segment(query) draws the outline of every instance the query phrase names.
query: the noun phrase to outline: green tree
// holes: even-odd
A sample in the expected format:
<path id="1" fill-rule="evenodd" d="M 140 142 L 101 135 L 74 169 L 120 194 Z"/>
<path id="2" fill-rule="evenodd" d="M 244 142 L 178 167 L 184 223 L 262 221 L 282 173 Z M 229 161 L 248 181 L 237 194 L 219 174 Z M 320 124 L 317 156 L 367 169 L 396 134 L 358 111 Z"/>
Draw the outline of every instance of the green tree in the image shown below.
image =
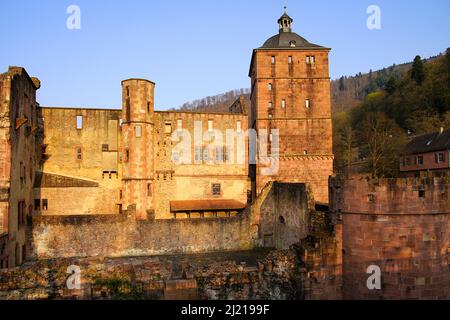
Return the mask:
<path id="1" fill-rule="evenodd" d="M 339 81 L 339 91 L 341 91 L 341 92 L 345 90 L 345 80 L 343 76 L 342 76 Z"/>
<path id="2" fill-rule="evenodd" d="M 396 91 L 397 87 L 397 81 L 395 77 L 393 76 L 391 76 L 385 86 L 386 91 L 390 94 L 392 94 Z"/>
<path id="3" fill-rule="evenodd" d="M 416 56 L 414 60 L 412 68 L 411 77 L 416 83 L 418 85 L 422 85 L 425 79 L 425 74 L 423 62 L 420 56 Z"/>

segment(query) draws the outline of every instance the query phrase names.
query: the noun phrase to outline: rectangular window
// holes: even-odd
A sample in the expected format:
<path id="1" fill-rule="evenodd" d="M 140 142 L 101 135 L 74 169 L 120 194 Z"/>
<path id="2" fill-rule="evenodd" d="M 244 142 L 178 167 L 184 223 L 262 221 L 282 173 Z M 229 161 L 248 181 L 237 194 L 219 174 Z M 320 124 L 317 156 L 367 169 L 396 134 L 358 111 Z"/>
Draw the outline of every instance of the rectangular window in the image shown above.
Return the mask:
<path id="1" fill-rule="evenodd" d="M 177 122 L 177 126 L 179 130 L 183 129 L 183 122 L 180 118 Z"/>
<path id="2" fill-rule="evenodd" d="M 268 85 L 268 90 L 271 91 L 272 91 L 273 87 L 273 86 L 270 82 Z"/>
<path id="3" fill-rule="evenodd" d="M 271 102 L 269 102 L 269 109 L 272 109 L 273 107 L 273 103 Z"/>
<path id="4" fill-rule="evenodd" d="M 220 196 L 221 194 L 221 184 L 212 184 L 212 192 L 213 196 Z"/>
<path id="5" fill-rule="evenodd" d="M 216 162 L 223 162 L 223 148 L 219 146 L 216 146 L 215 154 L 216 158 Z"/>
<path id="6" fill-rule="evenodd" d="M 311 107 L 311 101 L 308 99 L 306 99 L 305 102 L 305 108 L 308 109 Z"/>
<path id="7" fill-rule="evenodd" d="M 283 99 L 281 105 L 282 109 L 285 109 L 286 107 L 286 101 L 287 100 Z"/>
<path id="8" fill-rule="evenodd" d="M 307 56 L 306 58 L 306 62 L 307 64 L 311 64 L 311 65 L 315 64 L 315 56 Z"/>
<path id="9" fill-rule="evenodd" d="M 42 210 L 48 210 L 48 200 L 46 199 L 42 199 Z"/>
<path id="10" fill-rule="evenodd" d="M 213 120 L 208 120 L 208 131 L 211 132 L 213 131 Z"/>
<path id="11" fill-rule="evenodd" d="M 150 108 L 151 110 L 150 106 L 150 102 L 147 102 L 147 112 L 150 113 Z"/>
<path id="12" fill-rule="evenodd" d="M 424 164 L 424 160 L 423 156 L 417 156 L 416 159 L 416 164 L 418 165 L 422 165 Z"/>
<path id="13" fill-rule="evenodd" d="M 76 119 L 76 127 L 79 131 L 80 130 L 83 128 L 83 117 L 81 116 L 77 116 Z"/>
<path id="14" fill-rule="evenodd" d="M 109 145 L 107 144 L 102 144 L 102 152 L 108 152 L 109 150 Z"/>
<path id="15" fill-rule="evenodd" d="M 291 64 L 293 63 L 293 58 L 294 57 L 290 56 L 288 58 L 288 63 Z"/>
<path id="16" fill-rule="evenodd" d="M 210 148 L 206 147 L 204 149 L 204 160 L 205 162 L 209 161 L 209 149 Z"/>
<path id="17" fill-rule="evenodd" d="M 195 147 L 194 148 L 194 158 L 196 162 L 199 162 L 200 161 L 201 149 L 201 148 L 197 146 Z"/>
<path id="18" fill-rule="evenodd" d="M 165 125 L 165 134 L 171 134 L 172 132 L 172 126 L 170 122 L 166 122 Z"/>
<path id="19" fill-rule="evenodd" d="M 276 60 L 275 56 L 272 56 L 271 59 L 271 63 L 273 66 L 276 62 Z"/>
<path id="20" fill-rule="evenodd" d="M 40 199 L 35 199 L 34 202 L 34 209 L 35 211 L 39 211 L 41 209 L 40 204 Z"/>
<path id="21" fill-rule="evenodd" d="M 77 152 L 76 150 L 77 154 L 77 160 L 80 161 L 82 160 L 82 151 L 81 147 L 77 147 Z"/>
<path id="22" fill-rule="evenodd" d="M 443 163 L 445 160 L 445 154 L 443 153 L 438 153 L 435 155 L 436 159 L 436 163 Z"/>
<path id="23" fill-rule="evenodd" d="M 405 166 L 410 166 L 411 164 L 411 159 L 408 157 L 406 157 L 405 160 Z"/>
<path id="24" fill-rule="evenodd" d="M 226 146 L 225 149 L 225 160 L 226 162 L 230 162 L 231 160 L 230 161 L 231 152 L 231 148 L 230 146 Z"/>
<path id="25" fill-rule="evenodd" d="M 142 127 L 138 125 L 138 126 L 135 127 L 135 134 L 136 138 L 140 138 L 142 135 Z"/>
<path id="26" fill-rule="evenodd" d="M 130 156 L 130 152 L 127 148 L 127 150 L 125 150 L 125 160 L 123 161 L 128 162 L 129 162 Z"/>

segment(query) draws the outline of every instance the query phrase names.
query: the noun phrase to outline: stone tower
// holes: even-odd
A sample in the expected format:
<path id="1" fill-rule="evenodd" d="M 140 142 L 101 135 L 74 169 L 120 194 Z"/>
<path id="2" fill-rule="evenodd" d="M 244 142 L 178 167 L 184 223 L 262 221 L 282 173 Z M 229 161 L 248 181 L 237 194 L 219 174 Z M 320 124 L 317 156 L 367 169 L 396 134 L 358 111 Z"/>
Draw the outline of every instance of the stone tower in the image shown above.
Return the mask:
<path id="1" fill-rule="evenodd" d="M 328 177 L 333 174 L 332 128 L 329 68 L 328 56 L 330 49 L 311 43 L 292 31 L 293 19 L 285 12 L 278 21 L 279 33 L 266 41 L 263 46 L 253 51 L 250 72 L 252 92 L 251 97 L 251 108 L 248 127 L 257 130 L 259 138 L 266 139 L 267 143 L 259 148 L 256 164 L 250 167 L 254 190 L 258 195 L 269 181 L 308 183 L 312 188 L 316 201 L 328 203 Z M 273 170 L 269 173 L 264 169 L 270 166 Z"/>
<path id="2" fill-rule="evenodd" d="M 153 215 L 154 209 L 153 193 L 154 167 L 154 90 L 155 84 L 151 81 L 139 79 L 130 79 L 122 82 L 122 101 L 123 105 L 122 120 L 122 164 L 123 168 L 122 189 L 122 203 L 125 209 L 132 205 L 136 205 L 136 218 L 139 220 L 146 220 Z"/>

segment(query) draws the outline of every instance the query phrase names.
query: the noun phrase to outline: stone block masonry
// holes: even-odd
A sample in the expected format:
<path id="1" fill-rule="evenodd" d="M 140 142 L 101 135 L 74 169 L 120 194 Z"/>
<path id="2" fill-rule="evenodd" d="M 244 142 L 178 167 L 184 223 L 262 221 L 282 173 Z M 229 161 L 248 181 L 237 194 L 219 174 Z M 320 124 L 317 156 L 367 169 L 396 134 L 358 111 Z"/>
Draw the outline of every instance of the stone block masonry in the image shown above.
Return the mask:
<path id="1" fill-rule="evenodd" d="M 450 221 L 449 180 L 444 178 L 426 179 L 407 179 L 373 180 L 361 178 L 347 180 L 331 179 L 330 194 L 333 212 L 342 218 L 343 232 L 343 294 L 345 299 L 450 299 L 450 277 L 448 255 L 448 249 L 450 245 Z M 369 290 L 367 286 L 367 268 L 373 265 L 381 268 L 382 290 Z"/>

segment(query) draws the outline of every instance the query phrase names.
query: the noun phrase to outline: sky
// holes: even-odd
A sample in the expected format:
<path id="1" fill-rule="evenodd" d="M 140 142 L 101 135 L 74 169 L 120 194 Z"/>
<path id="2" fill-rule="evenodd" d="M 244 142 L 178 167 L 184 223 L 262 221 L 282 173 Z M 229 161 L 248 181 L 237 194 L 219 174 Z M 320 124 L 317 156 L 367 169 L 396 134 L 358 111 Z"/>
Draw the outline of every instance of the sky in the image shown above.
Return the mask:
<path id="1" fill-rule="evenodd" d="M 121 81 L 130 78 L 145 78 L 155 82 L 155 109 L 162 110 L 177 107 L 186 102 L 235 89 L 251 87 L 248 73 L 252 50 L 260 46 L 270 37 L 278 33 L 277 21 L 286 5 L 289 15 L 294 19 L 293 30 L 311 42 L 332 48 L 330 59 L 330 75 L 332 79 L 411 61 L 417 55 L 424 57 L 434 56 L 450 47 L 450 0 L 317 0 L 313 1 L 295 0 L 198 0 L 192 1 L 174 0 L 0 0 L 0 72 L 5 72 L 10 65 L 25 67 L 29 74 L 40 78 L 42 86 L 38 93 L 38 102 L 43 106 L 106 108 L 121 108 Z M 367 10 L 370 5 L 378 5 L 381 15 L 381 30 L 368 30 L 367 23 L 369 16 Z M 66 12 L 70 4 L 80 7 L 80 29 L 67 29 L 67 21 L 71 15 Z"/>

